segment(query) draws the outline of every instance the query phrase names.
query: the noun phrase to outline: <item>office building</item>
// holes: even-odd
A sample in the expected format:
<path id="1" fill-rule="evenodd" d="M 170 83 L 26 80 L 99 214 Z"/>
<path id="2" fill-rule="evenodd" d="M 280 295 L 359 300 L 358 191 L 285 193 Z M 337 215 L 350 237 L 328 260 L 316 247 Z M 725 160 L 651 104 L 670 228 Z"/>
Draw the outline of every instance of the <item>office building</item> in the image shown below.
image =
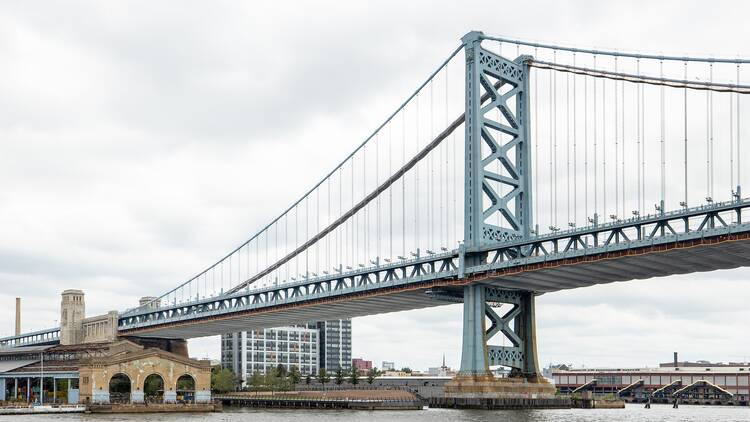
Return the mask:
<path id="1" fill-rule="evenodd" d="M 351 319 L 314 322 L 303 325 L 231 333 L 223 335 L 221 340 L 222 358 L 222 366 L 230 369 L 243 379 L 243 384 L 256 371 L 263 374 L 281 364 L 288 372 L 295 365 L 302 375 L 316 375 L 321 367 L 333 373 L 340 367 L 347 372 L 351 367 Z"/>

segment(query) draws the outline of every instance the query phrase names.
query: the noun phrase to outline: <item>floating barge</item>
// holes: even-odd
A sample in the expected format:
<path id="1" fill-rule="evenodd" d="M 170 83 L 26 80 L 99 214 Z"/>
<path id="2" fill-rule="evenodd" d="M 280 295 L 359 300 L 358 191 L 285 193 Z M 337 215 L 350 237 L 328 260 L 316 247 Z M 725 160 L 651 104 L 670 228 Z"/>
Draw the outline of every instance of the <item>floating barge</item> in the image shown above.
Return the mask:
<path id="1" fill-rule="evenodd" d="M 86 410 L 86 406 L 82 405 L 35 405 L 30 406 L 24 405 L 26 406 L 6 406 L 0 407 L 0 415 L 43 414 L 79 413 L 84 413 Z"/>

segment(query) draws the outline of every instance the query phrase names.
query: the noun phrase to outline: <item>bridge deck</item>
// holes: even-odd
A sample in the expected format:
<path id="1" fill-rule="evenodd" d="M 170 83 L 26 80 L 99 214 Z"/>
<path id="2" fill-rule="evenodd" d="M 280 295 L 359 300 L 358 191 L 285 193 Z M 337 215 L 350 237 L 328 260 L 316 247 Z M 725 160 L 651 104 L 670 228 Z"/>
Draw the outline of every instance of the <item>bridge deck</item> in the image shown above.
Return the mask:
<path id="1" fill-rule="evenodd" d="M 532 290 L 542 293 L 612 282 L 750 266 L 750 230 L 714 236 L 704 236 L 671 242 L 557 259 L 550 259 L 519 265 L 509 265 L 503 269 L 488 269 L 458 280 L 457 271 L 436 274 L 418 281 L 398 283 L 381 283 L 381 287 L 375 286 L 355 292 L 331 292 L 312 298 L 239 310 L 235 312 L 217 312 L 213 315 L 193 316 L 179 320 L 173 319 L 121 330 L 120 335 L 134 335 L 146 337 L 191 338 L 240 331 L 303 323 L 308 321 L 363 316 L 451 304 L 427 293 L 431 288 L 456 289 L 466 284 L 480 282 L 504 288 Z"/>

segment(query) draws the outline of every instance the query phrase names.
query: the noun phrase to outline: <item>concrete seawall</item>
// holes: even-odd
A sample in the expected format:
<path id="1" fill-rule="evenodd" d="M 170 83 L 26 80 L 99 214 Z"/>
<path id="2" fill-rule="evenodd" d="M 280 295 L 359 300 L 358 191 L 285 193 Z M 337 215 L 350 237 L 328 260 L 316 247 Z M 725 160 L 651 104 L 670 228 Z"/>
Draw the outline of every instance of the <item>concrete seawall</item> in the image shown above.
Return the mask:
<path id="1" fill-rule="evenodd" d="M 87 410 L 92 413 L 109 413 L 113 414 L 126 413 L 176 413 L 209 412 L 222 411 L 222 405 L 213 403 L 201 404 L 177 404 L 159 403 L 157 404 L 111 404 L 89 405 Z"/>
<path id="2" fill-rule="evenodd" d="M 219 397 L 224 405 L 231 406 L 258 408 L 289 408 L 312 409 L 346 409 L 369 410 L 422 410 L 425 404 L 419 400 L 359 400 L 337 399 L 293 398 L 229 397 Z"/>
<path id="3" fill-rule="evenodd" d="M 462 398 L 440 397 L 433 397 L 428 400 L 429 407 L 440 408 L 475 409 L 491 409 L 495 410 L 514 409 L 568 409 L 572 407 L 571 399 L 567 398 L 499 398 L 495 399 L 489 398 Z"/>
<path id="4" fill-rule="evenodd" d="M 220 400 L 224 405 L 234 406 L 264 408 L 305 408 L 328 409 L 357 409 L 380 410 L 418 410 L 423 408 L 426 403 L 413 393 L 403 390 L 381 390 L 351 389 L 353 390 L 315 391 L 260 392 L 244 392 L 219 395 L 215 396 L 215 400 Z"/>

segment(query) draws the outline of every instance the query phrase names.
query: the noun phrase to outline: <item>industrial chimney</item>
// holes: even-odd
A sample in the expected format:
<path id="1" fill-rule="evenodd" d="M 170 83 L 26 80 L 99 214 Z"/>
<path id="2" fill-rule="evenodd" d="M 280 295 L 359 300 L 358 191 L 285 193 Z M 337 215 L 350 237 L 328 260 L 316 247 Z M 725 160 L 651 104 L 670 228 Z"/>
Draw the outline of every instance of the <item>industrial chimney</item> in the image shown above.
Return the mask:
<path id="1" fill-rule="evenodd" d="M 15 301 L 15 335 L 18 336 L 21 334 L 21 298 L 16 296 Z"/>
<path id="2" fill-rule="evenodd" d="M 674 367 L 678 367 L 678 352 L 674 352 L 673 357 L 674 355 Z"/>

